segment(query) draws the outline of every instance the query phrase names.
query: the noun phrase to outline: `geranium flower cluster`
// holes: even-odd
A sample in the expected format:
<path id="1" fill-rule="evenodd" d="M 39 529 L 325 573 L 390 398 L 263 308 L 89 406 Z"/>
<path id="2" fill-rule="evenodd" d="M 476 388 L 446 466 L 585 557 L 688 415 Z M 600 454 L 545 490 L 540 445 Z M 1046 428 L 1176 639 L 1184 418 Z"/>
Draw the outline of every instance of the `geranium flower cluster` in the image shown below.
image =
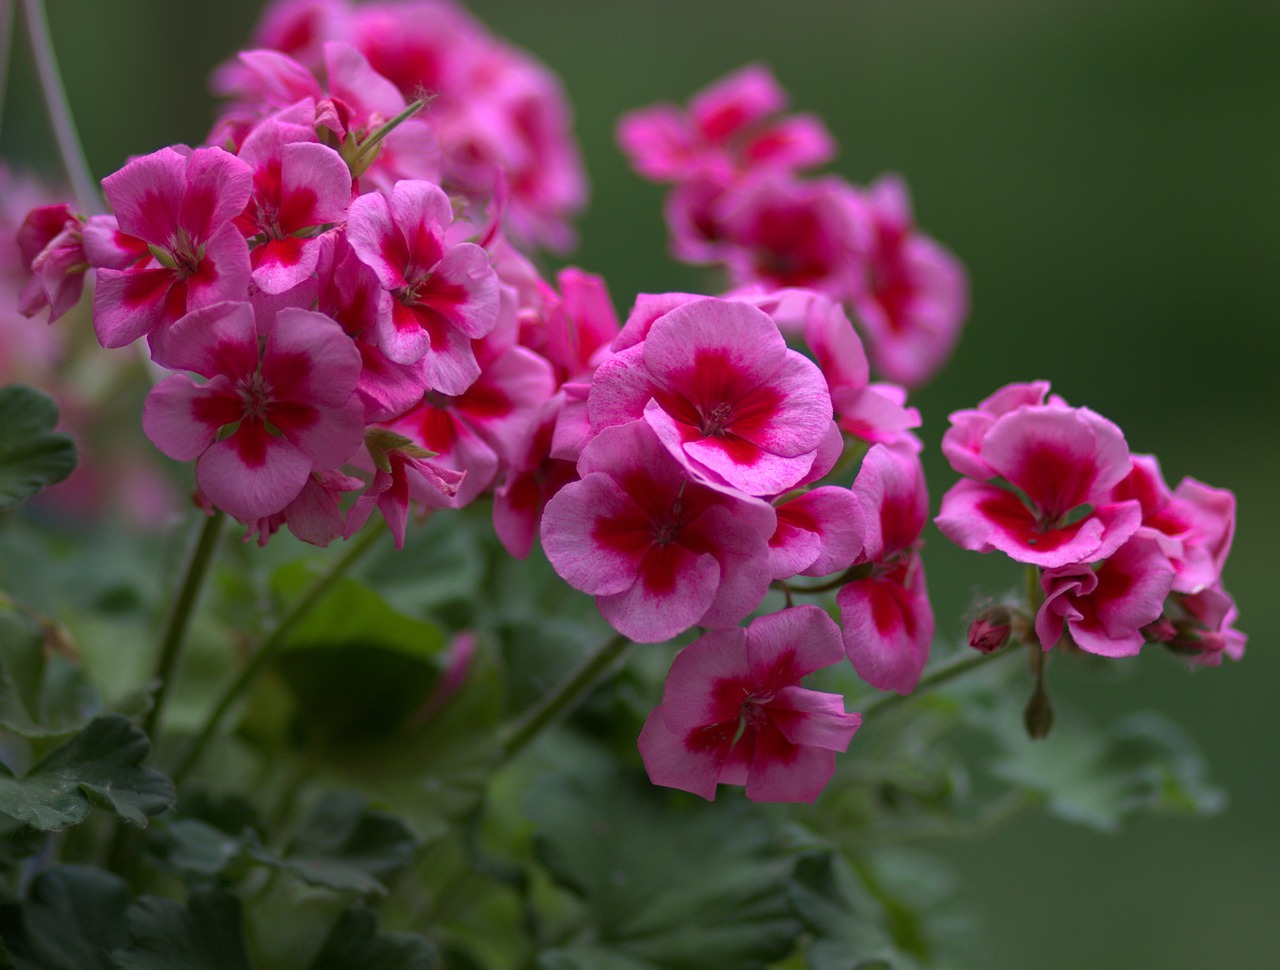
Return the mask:
<path id="1" fill-rule="evenodd" d="M 759 284 L 769 289 L 799 287 L 813 288 L 844 304 L 859 327 L 877 373 L 913 388 L 927 382 L 950 358 L 968 311 L 967 278 L 958 261 L 944 248 L 915 228 L 907 186 L 897 175 L 886 175 L 863 189 L 834 174 L 806 179 L 799 173 L 829 162 L 837 152 L 834 140 L 820 120 L 807 114 L 786 115 L 787 96 L 766 67 L 752 64 L 696 94 L 686 107 L 663 104 L 627 114 L 618 125 L 618 140 L 637 172 L 650 180 L 675 184 L 665 205 L 673 255 L 686 263 L 721 265 L 736 285 Z"/>
<path id="2" fill-rule="evenodd" d="M 1038 570 L 1043 599 L 1033 619 L 1035 635 L 1045 651 L 1065 638 L 1084 651 L 1108 657 L 1132 656 L 1148 642 L 1163 643 L 1200 664 L 1219 665 L 1223 656 L 1240 658 L 1246 638 L 1233 628 L 1236 606 L 1221 584 L 1221 574 L 1235 528 L 1234 495 L 1186 477 L 1171 491 L 1153 455 L 1131 455 L 1119 427 L 1085 407 L 1071 407 L 1041 381 L 1006 386 L 972 409 L 954 413 L 941 446 L 953 468 L 965 477 L 945 494 L 936 522 L 943 533 L 963 548 L 981 552 L 999 551 Z"/>
<path id="3" fill-rule="evenodd" d="M 544 279 L 526 249 L 566 244 L 585 189 L 558 85 L 542 67 L 490 37 L 460 10 L 439 0 L 349 5 L 338 0 L 286 0 L 267 11 L 252 49 L 218 71 L 217 86 L 232 99 L 204 147 L 173 146 L 133 160 L 101 183 L 113 214 L 84 217 L 62 204 L 33 210 L 24 226 L 25 312 L 65 313 L 93 270 L 93 330 L 109 349 L 145 339 L 154 365 L 172 372 L 150 390 L 141 424 L 165 455 L 194 463 L 198 495 L 265 541 L 281 527 L 318 546 L 356 534 L 377 509 L 402 547 L 411 510 L 458 508 L 491 495 L 494 530 L 508 553 L 525 558 L 539 538 L 552 567 L 624 637 L 649 644 L 708 630 L 678 656 L 640 744 L 652 780 L 712 798 L 718 783 L 745 784 L 749 798 L 812 801 L 860 723 L 840 697 L 800 687 L 803 676 L 846 659 L 869 685 L 906 694 L 920 681 L 935 629 L 919 548 L 929 505 L 907 393 L 947 359 L 967 310 L 964 274 L 952 256 L 914 229 L 902 182 L 890 176 L 863 192 L 834 177 L 803 182 L 796 173 L 831 158 L 833 142 L 815 118 L 779 116 L 786 98 L 766 70 L 749 67 L 695 97 L 689 109 L 653 108 L 623 120 L 621 139 L 644 174 L 677 182 L 668 211 L 681 255 L 724 265 L 734 288 L 725 294 L 641 293 L 621 323 L 603 280 L 573 267 Z M 1240 648 L 1218 577 L 1231 534 L 1230 494 L 1187 482 L 1170 494 L 1153 463 L 1131 458 L 1115 426 L 1027 384 L 956 416 L 943 448 L 968 481 L 948 492 L 938 524 L 966 548 L 999 549 L 1044 569 L 1046 599 L 1035 627 L 1047 649 L 1066 629 L 1081 647 L 1112 655 L 1135 651 L 1150 636 L 1208 658 Z M 834 591 L 840 622 L 792 598 Z M 788 608 L 747 622 L 775 588 Z"/>

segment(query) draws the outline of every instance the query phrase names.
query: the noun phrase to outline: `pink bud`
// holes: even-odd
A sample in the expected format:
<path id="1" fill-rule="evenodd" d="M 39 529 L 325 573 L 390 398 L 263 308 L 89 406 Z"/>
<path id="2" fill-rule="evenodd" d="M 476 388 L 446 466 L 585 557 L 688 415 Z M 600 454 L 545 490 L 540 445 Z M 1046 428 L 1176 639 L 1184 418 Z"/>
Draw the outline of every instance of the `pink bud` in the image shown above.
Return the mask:
<path id="1" fill-rule="evenodd" d="M 970 628 L 968 642 L 971 647 L 983 653 L 991 653 L 1001 648 L 1007 642 L 1011 628 L 1011 615 L 1007 606 L 997 605 L 985 611 L 974 620 Z"/>

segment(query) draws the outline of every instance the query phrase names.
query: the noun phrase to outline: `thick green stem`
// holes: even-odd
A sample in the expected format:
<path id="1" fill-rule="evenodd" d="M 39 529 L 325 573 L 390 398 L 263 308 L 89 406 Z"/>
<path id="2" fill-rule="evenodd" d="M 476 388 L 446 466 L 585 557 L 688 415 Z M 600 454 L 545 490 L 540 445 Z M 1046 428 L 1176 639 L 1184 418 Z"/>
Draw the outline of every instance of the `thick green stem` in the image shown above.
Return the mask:
<path id="1" fill-rule="evenodd" d="M 26 30 L 46 109 L 64 169 L 72 187 L 78 205 L 85 214 L 102 213 L 103 206 L 78 136 L 52 44 L 43 0 L 22 0 Z"/>
<path id="2" fill-rule="evenodd" d="M 560 716 L 583 698 L 616 661 L 624 654 L 631 643 L 626 637 L 617 634 L 592 654 L 569 676 L 523 716 L 512 728 L 503 746 L 502 761 L 508 760 L 525 747 Z"/>
<path id="3" fill-rule="evenodd" d="M 317 579 L 265 636 L 237 677 L 223 692 L 192 745 L 187 751 L 173 775 L 175 783 L 179 783 L 199 760 L 230 708 L 254 681 L 262 670 L 280 651 L 293 629 L 310 611 L 350 570 L 386 532 L 385 523 L 379 519 L 369 523 L 347 550 L 326 573 Z"/>
<path id="4" fill-rule="evenodd" d="M 158 742 L 158 733 L 163 710 L 172 685 L 176 666 L 181 655 L 189 625 L 217 545 L 225 515 L 220 510 L 206 517 L 196 544 L 186 565 L 181 586 L 174 601 L 162 636 L 155 674 L 158 684 L 153 704 L 141 726 L 155 747 Z"/>
<path id="5" fill-rule="evenodd" d="M 1016 652 L 1012 647 L 1006 647 L 989 653 L 978 653 L 964 654 L 945 663 L 936 666 L 921 677 L 912 693 L 907 695 L 895 694 L 883 694 L 875 698 L 862 709 L 863 718 L 875 717 L 904 702 L 914 699 L 927 692 L 986 664 L 999 657 Z"/>

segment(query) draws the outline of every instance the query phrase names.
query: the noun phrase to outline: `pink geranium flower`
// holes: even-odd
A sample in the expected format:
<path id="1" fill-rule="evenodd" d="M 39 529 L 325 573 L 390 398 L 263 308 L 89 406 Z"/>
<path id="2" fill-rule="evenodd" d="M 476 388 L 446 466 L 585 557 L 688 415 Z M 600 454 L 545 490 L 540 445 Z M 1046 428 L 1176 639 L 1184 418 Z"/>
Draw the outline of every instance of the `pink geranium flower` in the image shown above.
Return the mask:
<path id="1" fill-rule="evenodd" d="M 959 481 L 944 496 L 936 523 L 943 534 L 963 548 L 978 552 L 1002 551 L 1017 561 L 1048 568 L 1104 559 L 1122 545 L 1140 525 L 1142 514 L 1138 500 L 1113 501 L 1110 491 L 1130 473 L 1131 461 L 1123 435 L 1112 422 L 1085 408 L 1048 404 L 1016 407 L 992 421 L 980 435 L 980 442 L 956 449 L 954 454 L 1008 483 L 1013 489 L 967 479 Z"/>
<path id="2" fill-rule="evenodd" d="M 1045 598 L 1035 618 L 1035 630 L 1043 650 L 1053 648 L 1066 629 L 1076 645 L 1087 652 L 1109 657 L 1134 656 L 1146 641 L 1141 629 L 1159 618 L 1174 577 L 1173 567 L 1156 542 L 1146 538 L 1134 537 L 1095 568 L 1080 564 L 1045 570 L 1040 577 Z"/>
<path id="3" fill-rule="evenodd" d="M 652 783 L 689 791 L 711 801 L 719 784 L 745 785 L 747 797 L 758 802 L 813 802 L 835 771 L 835 751 L 845 751 L 862 720 L 858 713 L 846 713 L 842 696 L 800 687 L 801 677 L 840 661 L 843 655 L 838 628 L 818 606 L 800 606 L 755 619 L 748 627 L 709 632 L 686 648 L 674 660 L 667 677 L 662 704 L 650 713 L 637 744 Z"/>
<path id="4" fill-rule="evenodd" d="M 695 625 L 718 627 L 735 624 L 757 607 L 769 588 L 771 569 L 767 543 L 777 521 L 769 504 L 727 488 L 716 488 L 694 482 L 642 420 L 602 430 L 583 450 L 577 469 L 582 480 L 565 485 L 546 505 L 541 526 L 542 545 L 554 569 L 570 586 L 594 596 L 603 617 L 625 636 L 641 642 L 661 642 Z"/>
<path id="5" fill-rule="evenodd" d="M 374 191 L 352 202 L 347 227 L 348 241 L 360 259 L 374 271 L 385 291 L 376 329 L 379 346 L 391 360 L 406 364 L 421 360 L 429 387 L 447 394 L 462 394 L 481 372 L 470 343 L 492 331 L 499 317 L 498 280 L 483 249 L 471 243 L 450 244 L 445 235 L 453 217 L 449 198 L 438 186 L 423 181 L 399 181 L 389 197 Z"/>
<path id="6" fill-rule="evenodd" d="M 906 184 L 896 175 L 884 176 L 858 197 L 860 216 L 870 230 L 865 255 L 866 283 L 853 294 L 853 305 L 866 336 L 873 366 L 881 375 L 909 387 L 918 387 L 932 377 L 950 358 L 968 312 L 968 283 L 962 265 L 948 250 L 915 229 Z"/>
<path id="7" fill-rule="evenodd" d="M 16 238 L 22 261 L 31 275 L 19 297 L 19 311 L 29 318 L 48 306 L 50 312 L 48 323 L 52 323 L 78 303 L 83 289 L 84 273 L 89 268 L 82 241 L 83 220 L 72 212 L 70 206 L 64 203 L 37 207 L 29 212 L 18 230 Z"/>
<path id="8" fill-rule="evenodd" d="M 772 495 L 788 490 L 804 480 L 832 426 L 830 394 L 819 370 L 812 362 L 787 347 L 777 327 L 765 313 L 744 303 L 705 298 L 679 306 L 654 321 L 643 342 L 604 362 L 597 371 L 588 402 L 591 425 L 597 430 L 643 417 L 673 456 L 699 480 L 733 487 L 754 495 Z"/>
<path id="9" fill-rule="evenodd" d="M 928 659 L 935 625 L 919 551 L 919 539 L 928 511 L 928 497 L 920 461 L 913 449 L 876 445 L 867 452 L 853 488 L 866 518 L 864 549 L 860 561 L 871 565 L 870 575 L 846 584 L 837 594 L 846 653 L 860 677 L 877 688 L 905 694 L 912 692 Z"/>
<path id="10" fill-rule="evenodd" d="M 163 453 L 178 461 L 196 460 L 196 483 L 212 504 L 249 523 L 281 511 L 301 493 L 314 473 L 338 468 L 352 457 L 363 439 L 363 408 L 354 393 L 361 360 L 352 343 L 332 319 L 309 310 L 282 309 L 261 351 L 252 306 L 244 302 L 219 304 L 193 312 L 173 327 L 171 365 L 208 378 L 203 385 L 176 373 L 152 388 L 143 410 L 143 429 Z"/>
<path id="11" fill-rule="evenodd" d="M 251 269 L 248 248 L 232 220 L 244 210 L 251 192 L 252 172 L 247 164 L 219 148 L 203 148 L 192 151 L 167 148 L 131 161 L 101 184 L 116 216 L 120 231 L 148 245 L 150 257 L 123 268 L 99 268 L 93 304 L 93 323 L 100 342 L 109 349 L 124 346 L 146 334 L 150 338 L 153 358 L 168 366 L 165 332 L 188 312 L 222 302 L 247 300 Z"/>
<path id="12" fill-rule="evenodd" d="M 238 157 L 253 170 L 253 191 L 248 205 L 237 221 L 251 245 L 252 281 L 265 293 L 281 294 L 309 278 L 316 269 L 320 250 L 319 229 L 344 221 L 351 196 L 351 175 L 345 161 L 333 149 L 318 143 L 312 129 L 270 120 L 256 127 L 241 147 Z"/>

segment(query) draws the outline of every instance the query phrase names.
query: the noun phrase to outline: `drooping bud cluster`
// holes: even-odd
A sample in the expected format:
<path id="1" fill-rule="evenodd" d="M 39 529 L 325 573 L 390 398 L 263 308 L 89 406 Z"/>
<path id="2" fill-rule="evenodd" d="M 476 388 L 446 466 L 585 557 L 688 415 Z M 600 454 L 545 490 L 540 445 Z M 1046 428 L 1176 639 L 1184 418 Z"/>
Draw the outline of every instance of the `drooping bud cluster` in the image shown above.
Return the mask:
<path id="1" fill-rule="evenodd" d="M 927 382 L 949 359 L 968 311 L 967 281 L 961 265 L 947 250 L 916 230 L 905 182 L 889 174 L 864 190 L 835 175 L 804 179 L 799 173 L 831 161 L 837 147 L 821 120 L 809 115 L 783 115 L 788 98 L 766 67 L 752 64 L 692 96 L 687 108 L 663 104 L 627 114 L 618 125 L 618 140 L 638 173 L 654 181 L 674 183 L 665 208 L 673 255 L 686 262 L 721 265 L 735 286 L 814 289 L 844 304 L 860 328 L 876 371 L 893 381 L 913 388 Z"/>
<path id="2" fill-rule="evenodd" d="M 1043 599 L 1034 618 L 1035 634 L 1046 651 L 1066 635 L 1080 650 L 1111 657 L 1135 655 L 1146 642 L 1161 642 L 1203 664 L 1220 664 L 1223 654 L 1238 660 L 1246 638 L 1232 628 L 1236 607 L 1221 585 L 1221 573 L 1234 533 L 1235 506 L 1233 494 L 1187 478 L 1170 491 L 1153 456 L 1131 455 L 1120 429 L 1100 415 L 1050 394 L 1047 381 L 1005 386 L 973 409 L 954 413 L 941 445 L 953 468 L 965 477 L 945 494 L 936 522 L 943 533 L 963 548 L 981 552 L 999 551 L 1038 570 Z"/>

